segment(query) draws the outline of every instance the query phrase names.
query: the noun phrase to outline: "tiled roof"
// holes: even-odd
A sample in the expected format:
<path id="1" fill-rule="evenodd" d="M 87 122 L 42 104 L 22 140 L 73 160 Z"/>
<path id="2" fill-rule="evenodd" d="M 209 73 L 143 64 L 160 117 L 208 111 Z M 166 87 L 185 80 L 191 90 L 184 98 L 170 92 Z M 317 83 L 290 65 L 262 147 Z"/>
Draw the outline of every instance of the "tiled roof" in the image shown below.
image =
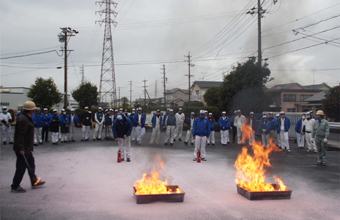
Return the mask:
<path id="1" fill-rule="evenodd" d="M 305 100 L 303 101 L 307 102 L 311 102 L 320 101 L 324 99 L 325 99 L 326 91 L 322 91 L 318 93 L 313 96 L 308 98 Z"/>
<path id="2" fill-rule="evenodd" d="M 330 87 L 325 83 L 321 83 L 321 84 L 308 85 L 304 86 L 306 89 L 310 89 L 317 90 L 324 86 Z"/>
<path id="3" fill-rule="evenodd" d="M 216 87 L 220 86 L 223 82 L 221 81 L 194 81 L 192 88 L 196 83 L 200 88 L 205 88 Z"/>

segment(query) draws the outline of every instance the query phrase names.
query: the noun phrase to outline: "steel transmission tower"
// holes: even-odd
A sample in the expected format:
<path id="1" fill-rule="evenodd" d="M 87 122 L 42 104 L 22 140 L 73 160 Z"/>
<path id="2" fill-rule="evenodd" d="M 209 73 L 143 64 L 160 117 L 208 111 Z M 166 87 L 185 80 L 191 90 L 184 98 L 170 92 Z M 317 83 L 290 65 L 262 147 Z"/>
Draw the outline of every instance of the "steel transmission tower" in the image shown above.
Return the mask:
<path id="1" fill-rule="evenodd" d="M 116 26 L 118 22 L 114 21 L 118 13 L 114 11 L 118 4 L 110 0 L 105 0 L 101 1 L 96 1 L 96 4 L 99 4 L 100 6 L 105 5 L 104 9 L 100 11 L 96 11 L 100 16 L 105 14 L 105 18 L 95 22 L 101 25 L 105 22 L 105 27 L 103 43 L 102 61 L 101 68 L 101 72 L 99 92 L 99 98 L 100 102 L 104 102 L 107 98 L 111 98 L 111 105 L 113 104 L 114 107 L 116 107 L 116 102 L 117 98 L 116 89 L 115 73 L 114 64 L 114 58 L 113 49 L 111 25 Z"/>

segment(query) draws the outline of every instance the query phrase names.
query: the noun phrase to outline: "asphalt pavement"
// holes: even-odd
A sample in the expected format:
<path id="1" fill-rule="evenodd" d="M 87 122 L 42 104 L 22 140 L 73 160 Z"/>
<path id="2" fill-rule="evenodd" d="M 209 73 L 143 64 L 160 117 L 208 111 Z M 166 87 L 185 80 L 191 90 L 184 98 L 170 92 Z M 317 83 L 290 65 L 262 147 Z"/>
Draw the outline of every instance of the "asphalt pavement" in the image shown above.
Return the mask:
<path id="1" fill-rule="evenodd" d="M 77 142 L 60 144 L 56 146 L 48 143 L 35 147 L 36 175 L 46 181 L 46 185 L 38 189 L 30 189 L 29 175 L 25 174 L 21 186 L 28 191 L 22 194 L 10 193 L 10 186 L 15 170 L 15 155 L 10 145 L 1 145 L 0 190 L 0 204 L 1 219 L 32 219 L 37 220 L 44 219 L 295 219 L 340 219 L 340 151 L 328 151 L 328 161 L 327 166 L 316 166 L 317 158 L 315 153 L 310 153 L 298 148 L 294 142 L 290 142 L 292 152 L 276 152 L 269 155 L 272 166 L 268 171 L 270 174 L 266 182 L 274 182 L 272 175 L 280 176 L 288 188 L 293 190 L 291 200 L 273 200 L 251 201 L 237 194 L 235 181 L 235 169 L 233 165 L 243 146 L 234 144 L 220 145 L 220 133 L 216 132 L 216 145 L 207 146 L 207 160 L 199 163 L 193 161 L 193 146 L 177 141 L 173 146 L 167 145 L 149 146 L 148 142 L 152 132 L 146 132 L 141 146 L 132 145 L 132 162 L 117 163 L 117 142 L 104 140 L 98 141 L 80 142 L 81 129 L 77 127 Z M 148 204 L 136 204 L 133 194 L 133 186 L 136 181 L 142 178 L 142 174 L 150 172 L 155 163 L 154 157 L 159 154 L 165 161 L 164 168 L 161 172 L 161 178 L 167 178 L 169 184 L 178 185 L 186 193 L 183 203 L 156 202 Z M 165 133 L 163 131 L 159 142 L 163 143 Z"/>

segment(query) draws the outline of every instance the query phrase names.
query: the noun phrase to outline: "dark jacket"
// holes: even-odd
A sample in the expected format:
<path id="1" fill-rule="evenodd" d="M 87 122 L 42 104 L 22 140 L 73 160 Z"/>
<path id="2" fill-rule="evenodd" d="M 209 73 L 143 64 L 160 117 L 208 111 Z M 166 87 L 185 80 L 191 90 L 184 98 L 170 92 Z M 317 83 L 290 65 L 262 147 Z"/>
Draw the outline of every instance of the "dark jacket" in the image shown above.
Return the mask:
<path id="1" fill-rule="evenodd" d="M 128 118 L 124 116 L 124 119 L 122 120 L 122 124 L 117 118 L 114 122 L 112 128 L 113 134 L 115 139 L 116 138 L 123 138 L 124 135 L 129 136 L 130 136 L 132 129 L 133 126 L 132 123 L 129 118 Z"/>
<path id="2" fill-rule="evenodd" d="M 250 126 L 250 120 L 252 120 L 252 127 L 253 131 L 256 131 L 257 125 L 257 121 L 255 117 L 251 118 L 249 118 L 251 117 L 247 118 L 247 125 Z"/>
<path id="3" fill-rule="evenodd" d="M 113 115 L 111 114 L 105 114 L 105 120 L 104 124 L 107 126 L 111 126 L 113 123 L 112 124 L 113 120 Z"/>
<path id="4" fill-rule="evenodd" d="M 71 124 L 70 123 L 71 119 L 70 120 L 70 115 L 65 114 L 61 114 L 60 117 L 61 133 L 69 133 L 69 127 L 67 126 L 67 127 L 65 126 Z"/>
<path id="5" fill-rule="evenodd" d="M 14 141 L 13 150 L 17 152 L 24 150 L 26 155 L 27 154 L 34 150 L 33 149 L 34 131 L 34 123 L 31 117 L 25 113 L 22 113 L 17 119 L 16 125 L 15 126 Z"/>
<path id="6" fill-rule="evenodd" d="M 87 112 L 88 113 L 84 112 L 81 116 L 81 121 L 82 125 L 89 126 L 91 126 L 92 121 L 92 117 L 91 113 Z"/>
<path id="7" fill-rule="evenodd" d="M 146 126 L 145 125 L 146 115 L 143 113 L 141 113 L 141 126 L 142 128 Z M 138 127 L 138 115 L 140 114 L 136 113 L 134 116 L 134 121 L 137 125 Z"/>
<path id="8" fill-rule="evenodd" d="M 52 116 L 52 121 L 50 123 L 50 131 L 53 132 L 59 132 L 59 126 L 60 120 L 59 116 L 60 115 L 54 114 Z"/>

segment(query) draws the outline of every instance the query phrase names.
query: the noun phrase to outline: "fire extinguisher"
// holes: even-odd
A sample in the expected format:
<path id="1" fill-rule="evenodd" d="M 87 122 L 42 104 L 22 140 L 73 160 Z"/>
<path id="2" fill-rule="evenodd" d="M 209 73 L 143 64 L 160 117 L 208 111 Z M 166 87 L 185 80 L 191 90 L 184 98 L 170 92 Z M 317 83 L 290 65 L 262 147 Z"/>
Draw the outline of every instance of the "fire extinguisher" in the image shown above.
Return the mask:
<path id="1" fill-rule="evenodd" d="M 119 149 L 117 153 L 117 162 L 120 163 L 121 163 L 121 152 L 122 154 L 121 149 Z"/>
<path id="2" fill-rule="evenodd" d="M 198 149 L 197 154 L 197 163 L 201 163 L 201 154 L 200 149 Z"/>

